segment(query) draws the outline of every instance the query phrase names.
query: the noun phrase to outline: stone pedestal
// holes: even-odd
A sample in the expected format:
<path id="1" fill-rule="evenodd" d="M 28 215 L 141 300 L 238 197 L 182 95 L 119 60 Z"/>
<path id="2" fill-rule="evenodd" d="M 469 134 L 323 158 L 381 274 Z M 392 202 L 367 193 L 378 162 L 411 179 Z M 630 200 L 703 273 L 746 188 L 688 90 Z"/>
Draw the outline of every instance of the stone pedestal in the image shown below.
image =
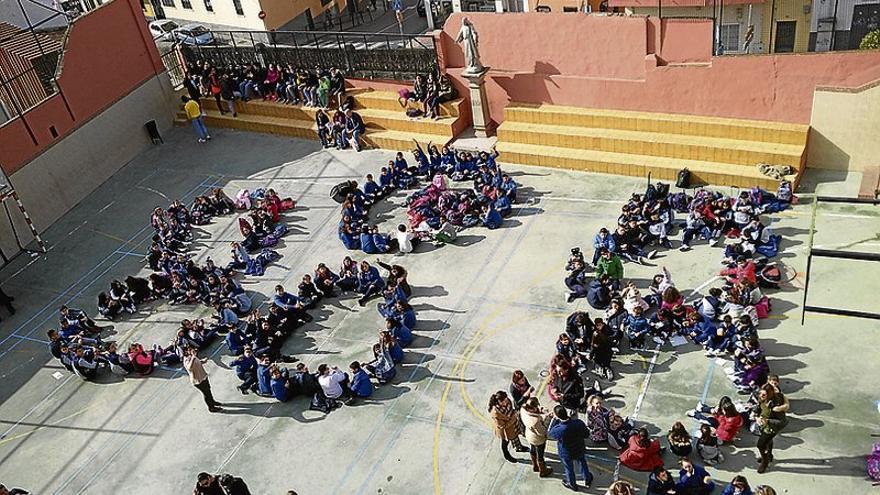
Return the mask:
<path id="1" fill-rule="evenodd" d="M 479 73 L 462 73 L 462 75 L 468 82 L 472 110 L 473 126 L 474 130 L 477 137 L 488 137 L 487 131 L 487 127 L 489 120 L 489 113 L 484 79 L 490 69 L 486 67 Z"/>

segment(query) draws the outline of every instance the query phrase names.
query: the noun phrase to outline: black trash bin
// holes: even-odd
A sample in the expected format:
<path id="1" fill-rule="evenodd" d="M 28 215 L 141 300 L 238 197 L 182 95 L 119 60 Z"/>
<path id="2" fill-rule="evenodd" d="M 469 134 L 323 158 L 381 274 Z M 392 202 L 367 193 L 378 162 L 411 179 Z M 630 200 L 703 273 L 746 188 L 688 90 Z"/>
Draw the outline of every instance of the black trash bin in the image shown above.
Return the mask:
<path id="1" fill-rule="evenodd" d="M 145 123 L 145 127 L 151 140 L 152 140 L 153 144 L 164 144 L 164 141 L 159 132 L 157 124 L 155 120 L 151 120 Z"/>

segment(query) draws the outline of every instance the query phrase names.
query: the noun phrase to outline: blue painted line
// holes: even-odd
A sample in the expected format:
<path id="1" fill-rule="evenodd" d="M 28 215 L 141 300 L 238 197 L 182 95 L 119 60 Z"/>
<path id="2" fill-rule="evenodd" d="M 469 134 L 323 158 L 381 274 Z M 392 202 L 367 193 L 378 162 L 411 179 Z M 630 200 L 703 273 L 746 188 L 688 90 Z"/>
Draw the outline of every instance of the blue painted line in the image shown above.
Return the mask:
<path id="1" fill-rule="evenodd" d="M 391 435 L 385 448 L 379 458 L 374 462 L 366 479 L 362 482 L 357 491 L 357 495 L 362 495 L 366 489 L 366 486 L 378 470 L 380 465 L 390 452 L 402 433 L 408 421 L 403 421 L 400 426 Z M 397 402 L 396 399 L 381 420 L 374 428 L 371 434 L 361 447 L 347 468 L 345 476 L 337 483 L 335 493 L 339 493 L 353 471 L 353 467 L 363 455 L 375 435 L 378 431 L 380 426 L 384 424 Z M 529 222 L 527 227 L 523 227 L 515 240 L 510 246 L 511 255 L 530 229 L 533 222 Z M 464 324 L 450 346 L 450 350 L 455 349 L 470 327 L 468 324 Z M 510 236 L 511 230 L 508 228 L 496 244 L 496 249 L 491 250 L 487 256 L 487 262 L 497 250 L 497 245 L 501 245 L 506 238 Z M 498 269 L 486 286 L 487 291 L 494 287 L 502 272 Z M 411 381 L 417 371 L 419 371 L 428 355 L 426 352 L 407 380 Z M 469 322 L 482 306 L 482 300 L 470 314 Z M 431 374 L 425 389 L 429 388 L 436 376 L 436 371 Z M 428 352 L 441 340 L 437 337 L 428 348 Z M 454 316 L 453 312 L 443 323 L 447 323 Z M 410 416 L 415 409 L 416 404 L 414 404 L 408 414 Z M 479 272 L 474 278 L 471 284 L 475 283 L 479 277 Z M 459 306 L 467 294 L 463 294 L 458 304 Z M 523 203 L 519 211 L 526 207 Z M 445 334 L 450 327 L 441 332 Z M 516 218 L 515 214 L 510 218 Z"/>
<path id="2" fill-rule="evenodd" d="M 170 394 L 165 394 L 164 398 L 154 412 L 148 416 L 139 428 L 122 443 L 100 467 L 94 473 L 76 493 L 81 494 L 87 489 L 126 447 L 134 441 L 145 428 L 151 424 L 152 419 L 156 417 L 175 396 Z M 93 451 L 89 458 L 56 489 L 52 494 L 69 493 L 65 490 L 84 470 L 93 468 L 92 461 L 101 453 L 105 451 L 105 446 L 113 440 L 112 436 L 104 440 L 101 446 Z M 172 380 L 185 373 L 183 366 L 175 371 L 175 374 L 154 391 L 145 401 L 125 418 L 122 424 L 128 424 L 143 413 L 144 409 L 159 396 Z M 219 344 L 208 358 L 213 359 L 223 346 Z"/>
<path id="3" fill-rule="evenodd" d="M 72 284 L 63 292 L 57 296 L 28 320 L 21 325 L 11 334 L 2 340 L 0 340 L 0 345 L 11 339 L 20 330 L 38 316 L 54 305 L 71 290 L 90 275 L 105 262 L 112 257 L 112 253 Z M 122 256 L 96 276 L 85 286 L 76 293 L 68 298 L 67 303 L 68 303 L 83 293 L 104 275 L 121 262 L 124 258 Z M 213 187 L 223 180 L 222 177 L 210 185 L 206 185 L 204 181 L 183 195 L 184 198 L 203 187 Z M 52 316 L 48 316 L 37 325 L 24 335 L 24 337 L 30 336 L 44 324 L 52 318 Z M 133 235 L 126 241 L 120 244 L 120 247 L 129 243 L 135 238 L 151 227 L 148 223 L 146 226 Z M 9 348 L 0 354 L 0 360 L 12 350 L 21 342 L 23 336 L 18 336 L 19 340 L 13 343 Z M 138 247 L 152 236 L 148 236 L 134 246 Z"/>
<path id="4" fill-rule="evenodd" d="M 44 340 L 23 336 L 15 335 L 15 337 L 19 339 L 24 340 L 35 342 L 48 345 L 49 343 L 50 342 Z"/>
<path id="5" fill-rule="evenodd" d="M 526 469 L 525 465 L 520 466 L 514 479 L 507 493 L 509 495 L 513 494 L 515 489 L 523 475 Z"/>

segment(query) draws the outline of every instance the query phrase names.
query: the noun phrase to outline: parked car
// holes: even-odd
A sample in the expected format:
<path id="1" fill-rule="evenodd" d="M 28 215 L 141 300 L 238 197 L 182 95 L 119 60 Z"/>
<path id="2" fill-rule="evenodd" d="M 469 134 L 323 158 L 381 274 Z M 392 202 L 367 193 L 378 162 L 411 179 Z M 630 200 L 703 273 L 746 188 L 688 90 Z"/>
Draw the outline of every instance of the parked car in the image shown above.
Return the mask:
<path id="1" fill-rule="evenodd" d="M 188 24 L 178 28 L 173 31 L 176 40 L 184 44 L 191 45 L 205 45 L 214 44 L 215 40 L 212 32 L 200 24 Z"/>
<path id="2" fill-rule="evenodd" d="M 175 39 L 174 31 L 180 27 L 174 21 L 164 20 L 155 20 L 148 23 L 149 29 L 154 40 L 171 41 Z"/>

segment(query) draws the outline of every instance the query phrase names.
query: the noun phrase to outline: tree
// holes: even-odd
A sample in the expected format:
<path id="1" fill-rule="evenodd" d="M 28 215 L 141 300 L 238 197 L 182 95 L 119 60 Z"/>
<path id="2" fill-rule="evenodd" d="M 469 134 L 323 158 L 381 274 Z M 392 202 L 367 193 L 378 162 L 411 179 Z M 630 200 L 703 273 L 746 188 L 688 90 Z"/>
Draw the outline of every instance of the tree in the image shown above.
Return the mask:
<path id="1" fill-rule="evenodd" d="M 880 30 L 876 30 L 869 33 L 861 40 L 859 48 L 862 50 L 875 49 L 880 49 Z"/>

